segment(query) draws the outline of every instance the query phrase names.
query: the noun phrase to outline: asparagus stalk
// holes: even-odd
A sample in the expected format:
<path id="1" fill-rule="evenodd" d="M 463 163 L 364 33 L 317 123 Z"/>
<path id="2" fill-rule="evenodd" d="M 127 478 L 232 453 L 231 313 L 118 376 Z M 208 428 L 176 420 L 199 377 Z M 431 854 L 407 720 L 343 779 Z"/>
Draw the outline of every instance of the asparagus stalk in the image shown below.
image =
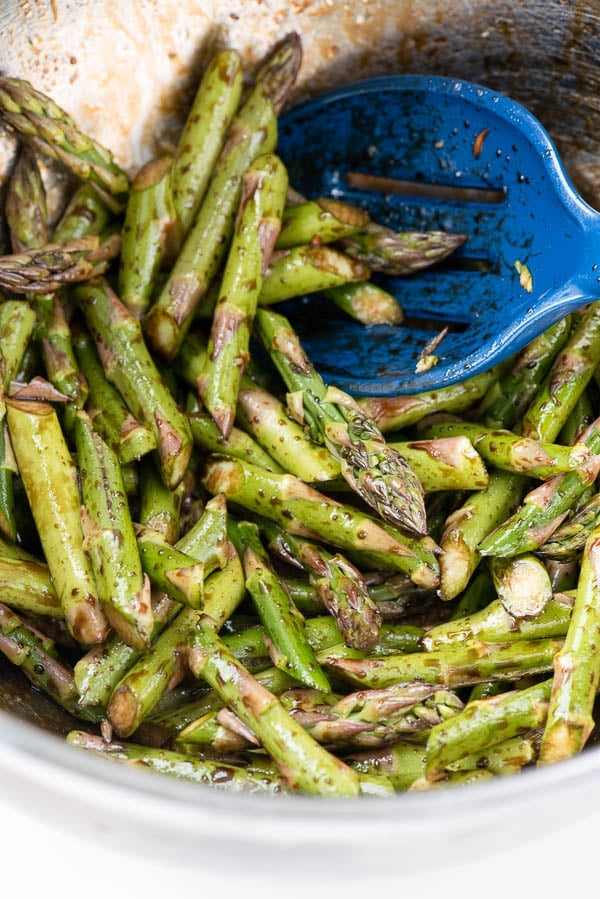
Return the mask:
<path id="1" fill-rule="evenodd" d="M 121 463 L 125 465 L 138 459 L 150 452 L 156 447 L 156 439 L 149 427 L 140 423 L 130 412 L 118 392 L 107 379 L 91 336 L 82 329 L 73 335 L 73 345 L 79 368 L 85 378 L 88 390 L 86 408 L 92 419 L 94 429 L 117 455 Z"/>
<path id="2" fill-rule="evenodd" d="M 141 318 L 150 306 L 153 291 L 168 244 L 170 232 L 174 225 L 176 216 L 171 191 L 171 173 L 173 162 L 171 157 L 166 156 L 146 163 L 137 174 L 131 185 L 122 232 L 122 245 L 118 277 L 118 291 L 123 304 L 135 315 Z"/>
<path id="3" fill-rule="evenodd" d="M 63 244 L 49 243 L 33 249 L 12 254 L 0 256 L 0 287 L 16 294 L 47 294 L 67 285 L 89 280 L 101 274 L 105 271 L 110 260 L 116 256 L 119 250 L 120 242 L 114 235 L 102 244 L 97 236 L 91 235 Z"/>
<path id="4" fill-rule="evenodd" d="M 537 549 L 537 553 L 548 559 L 557 560 L 567 560 L 575 558 L 583 549 L 588 538 L 592 532 L 600 522 L 600 494 L 593 494 L 591 498 L 575 511 L 571 517 L 567 517 L 564 523 Z"/>
<path id="5" fill-rule="evenodd" d="M 563 446 L 558 444 L 546 443 L 519 435 L 507 430 L 486 428 L 480 424 L 460 421 L 439 420 L 433 417 L 422 423 L 421 437 L 430 438 L 443 438 L 448 439 L 461 434 L 470 440 L 478 454 L 491 466 L 509 471 L 526 474 L 531 477 L 546 480 L 559 473 L 576 469 L 593 454 L 583 443 L 577 443 L 573 446 Z"/>
<path id="6" fill-rule="evenodd" d="M 276 251 L 273 255 L 270 267 L 263 282 L 258 300 L 259 306 L 269 306 L 299 296 L 322 291 L 351 283 L 363 282 L 370 277 L 370 269 L 362 263 L 329 246 L 307 245 Z"/>
<path id="7" fill-rule="evenodd" d="M 110 231 L 110 227 L 112 223 L 112 213 L 97 191 L 92 185 L 84 183 L 74 192 L 61 217 L 53 229 L 53 240 L 58 243 L 66 243 L 91 234 L 100 236 Z"/>
<path id="8" fill-rule="evenodd" d="M 576 324 L 567 342 L 557 357 L 541 389 L 524 415 L 522 422 L 522 432 L 525 436 L 540 440 L 552 440 L 558 435 L 570 412 L 590 381 L 600 361 L 600 304 L 594 302 Z M 556 414 L 560 407 L 560 415 Z"/>
<path id="9" fill-rule="evenodd" d="M 164 485 L 154 459 L 147 457 L 140 461 L 140 497 L 139 520 L 141 525 L 159 533 L 171 544 L 175 544 L 180 536 L 181 528 L 181 508 L 186 487 L 185 481 L 181 482 L 175 490 L 170 490 Z"/>
<path id="10" fill-rule="evenodd" d="M 593 707 L 600 680 L 600 664 L 597 651 L 597 641 L 600 634 L 600 529 L 594 529 L 586 542 L 581 565 L 581 570 L 569 627 L 563 645 L 556 655 L 548 716 L 540 748 L 539 765 L 548 765 L 579 753 L 588 740 L 594 725 Z"/>
<path id="11" fill-rule="evenodd" d="M 161 473 L 167 487 L 173 489 L 180 483 L 188 466 L 193 442 L 188 422 L 165 385 L 144 342 L 139 322 L 120 301 L 107 282 L 78 288 L 76 297 L 82 309 L 93 337 L 108 380 L 118 389 L 133 415 L 151 430 L 157 443 Z"/>
<path id="12" fill-rule="evenodd" d="M 534 551 L 546 541 L 564 520 L 569 511 L 590 485 L 594 484 L 600 470 L 600 456 L 595 455 L 600 449 L 600 419 L 596 419 L 582 439 L 593 455 L 583 461 L 578 469 L 557 476 L 535 488 L 526 495 L 522 504 L 513 515 L 502 523 L 479 544 L 479 552 L 485 556 L 491 555 L 503 557 L 509 557 L 522 552 Z"/>
<path id="13" fill-rule="evenodd" d="M 481 455 L 466 436 L 444 436 L 429 439 L 405 441 L 388 440 L 388 445 L 402 456 L 410 465 L 426 493 L 450 490 L 481 490 L 489 485 L 489 476 Z"/>
<path id="14" fill-rule="evenodd" d="M 292 564 L 299 564 L 308 572 L 310 582 L 315 586 L 326 608 L 333 617 L 347 645 L 367 652 L 378 643 L 381 626 L 381 612 L 368 593 L 367 587 L 359 571 L 339 553 L 334 555 L 319 545 L 293 536 L 274 522 L 261 518 L 260 526 L 267 538 L 270 549 Z"/>
<path id="15" fill-rule="evenodd" d="M 172 176 L 173 203 L 177 217 L 180 242 L 185 238 L 193 223 L 208 186 L 209 179 L 221 151 L 226 134 L 238 107 L 242 89 L 242 70 L 240 55 L 234 49 L 226 49 L 214 55 L 208 63 L 198 88 L 177 145 Z"/>
<path id="16" fill-rule="evenodd" d="M 428 729 L 462 711 L 463 704 L 456 694 L 433 685 L 415 682 L 396 684 L 380 690 L 363 690 L 340 697 L 334 693 L 327 696 L 302 689 L 290 689 L 281 694 L 280 700 L 295 720 L 302 724 L 310 735 L 320 743 L 338 749 L 345 748 L 372 748 L 392 742 L 409 733 L 417 733 Z"/>
<path id="17" fill-rule="evenodd" d="M 282 468 L 250 435 L 234 426 L 225 440 L 211 417 L 207 413 L 195 412 L 188 415 L 190 425 L 195 444 L 209 453 L 220 454 L 247 461 L 271 471 L 282 472 Z"/>
<path id="18" fill-rule="evenodd" d="M 257 736 L 278 765 L 287 784 L 310 793 L 327 796 L 356 796 L 360 790 L 358 776 L 341 761 L 320 747 L 288 713 L 273 694 L 260 685 L 237 661 L 210 627 L 201 621 L 194 633 L 194 641 L 189 657 L 190 667 L 195 676 L 204 678 L 238 716 Z"/>
<path id="19" fill-rule="evenodd" d="M 463 412 L 472 407 L 476 401 L 480 400 L 501 375 L 502 368 L 498 366 L 481 374 L 449 386 L 432 391 L 412 395 L 388 397 L 368 397 L 359 399 L 358 403 L 368 417 L 374 420 L 382 433 L 386 433 L 400 430 L 416 423 L 427 415 L 436 412 L 456 413 Z"/>
<path id="20" fill-rule="evenodd" d="M 110 152 L 90 137 L 81 132 L 72 118 L 49 97 L 34 89 L 30 83 L 21 79 L 3 77 L 0 81 L 0 114 L 5 124 L 18 133 L 20 139 L 44 154 L 63 163 L 78 177 L 93 184 L 108 205 L 119 212 L 129 189 L 127 177 L 115 162 Z"/>
<path id="21" fill-rule="evenodd" d="M 198 380 L 198 388 L 200 396 L 224 438 L 230 435 L 234 420 L 240 381 L 249 358 L 250 332 L 263 280 L 280 227 L 288 175 L 281 161 L 273 154 L 264 154 L 248 167 L 242 178 L 242 190 L 240 204 L 214 315 L 204 371 Z"/>
<path id="22" fill-rule="evenodd" d="M 197 307 L 217 272 L 228 247 L 240 196 L 243 173 L 260 154 L 273 152 L 276 142 L 276 114 L 281 108 L 295 80 L 302 56 L 298 35 L 290 34 L 274 47 L 259 70 L 253 87 L 229 128 L 224 146 L 215 165 L 210 183 L 200 208 L 167 281 L 145 320 L 145 332 L 152 347 L 169 360 L 175 355 L 192 321 Z"/>
<path id="23" fill-rule="evenodd" d="M 564 640 L 557 638 L 546 638 L 537 640 L 526 640 L 503 643 L 485 643 L 477 641 L 450 648 L 446 647 L 435 651 L 402 655 L 390 655 L 379 658 L 351 658 L 348 652 L 339 652 L 334 649 L 318 654 L 319 660 L 330 673 L 339 675 L 353 684 L 374 689 L 386 687 L 394 683 L 416 680 L 453 687 L 463 686 L 489 680 L 513 680 L 523 676 L 544 673 L 552 669 L 554 657 L 561 647 Z"/>
<path id="24" fill-rule="evenodd" d="M 571 596 L 556 592 L 543 610 L 531 618 L 511 614 L 500 599 L 493 600 L 483 609 L 428 628 L 419 641 L 421 648 L 427 651 L 434 651 L 476 639 L 487 643 L 550 638 L 560 638 L 566 635 L 571 616 L 573 601 Z"/>
<path id="25" fill-rule="evenodd" d="M 3 546 L 0 551 L 0 589 L 3 602 L 12 609 L 26 614 L 47 617 L 60 620 L 65 616 L 49 573 L 47 565 L 31 556 L 26 558 L 9 558 Z"/>
<path id="26" fill-rule="evenodd" d="M 250 522 L 229 522 L 230 533 L 243 562 L 246 587 L 252 599 L 268 638 L 268 646 L 274 664 L 302 683 L 319 691 L 327 691 L 331 688 L 318 663 L 304 631 L 304 619 L 291 600 L 284 585 L 275 572 L 260 540 L 257 526 Z"/>
<path id="27" fill-rule="evenodd" d="M 387 325 L 398 325 L 403 321 L 404 315 L 402 307 L 396 298 L 380 286 L 371 281 L 365 280 L 337 286 L 325 289 L 324 295 L 348 316 L 366 326 L 386 324 Z"/>
<path id="28" fill-rule="evenodd" d="M 115 454 L 93 429 L 88 414 L 79 411 L 75 427 L 75 439 L 83 502 L 82 516 L 85 548 L 93 569 L 101 603 L 108 621 L 122 638 L 135 649 L 142 649 L 149 645 L 153 629 L 153 617 L 148 577 L 143 572 L 120 468 Z"/>
<path id="29" fill-rule="evenodd" d="M 287 205 L 283 214 L 281 232 L 277 240 L 276 248 L 280 250 L 302 245 L 312 244 L 319 245 L 331 243 L 350 235 L 367 225 L 370 219 L 369 214 L 361 208 L 330 197 L 324 197 L 313 200 L 306 200 L 295 205 Z"/>
<path id="30" fill-rule="evenodd" d="M 107 632 L 107 624 L 99 602 L 93 572 L 84 551 L 79 497 L 76 471 L 55 412 L 48 403 L 19 400 L 15 398 L 7 402 L 8 424 L 13 448 L 53 582 L 60 600 L 69 629 L 76 640 L 84 645 L 102 642 Z"/>
<path id="31" fill-rule="evenodd" d="M 430 266 L 445 259 L 466 241 L 467 235 L 440 231 L 418 232 L 397 232 L 375 222 L 369 222 L 361 231 L 343 239 L 341 243 L 348 254 L 368 265 L 373 270 L 392 275 L 406 275 Z"/>
<path id="32" fill-rule="evenodd" d="M 0 400 L 0 533 L 13 542 L 17 536 L 13 480 L 16 470 L 16 466 L 6 425 L 6 408 L 3 400 L 10 387 L 11 381 L 16 377 L 35 325 L 35 314 L 28 304 L 18 301 L 5 301 L 0 304 L 0 383 L 1 387 Z"/>
<path id="33" fill-rule="evenodd" d="M 77 693 L 71 669 L 59 656 L 53 641 L 39 633 L 5 605 L 0 604 L 0 652 L 21 669 L 33 685 L 39 688 L 72 714 L 77 707 Z"/>
<path id="34" fill-rule="evenodd" d="M 400 532 L 389 533 L 373 518 L 349 506 L 343 505 L 329 498 L 290 475 L 273 473 L 241 461 L 222 457 L 209 457 L 205 466 L 203 481 L 205 488 L 213 495 L 224 493 L 234 504 L 277 522 L 291 534 L 325 542 L 346 551 L 369 551 L 388 569 L 407 573 L 415 583 L 425 586 L 437 586 L 437 563 L 435 555 L 423 541 L 403 539 Z"/>
<path id="35" fill-rule="evenodd" d="M 451 764 L 469 755 L 482 752 L 514 736 L 525 734 L 543 725 L 547 718 L 552 681 L 546 680 L 523 690 L 514 691 L 484 700 L 469 702 L 461 713 L 434 727 L 428 734 L 426 774 L 428 780 L 440 779 Z"/>
<path id="36" fill-rule="evenodd" d="M 502 559 L 491 559 L 490 568 L 495 588 L 500 601 L 508 613 L 515 618 L 531 618 L 539 615 L 546 608 L 552 597 L 552 586 L 550 577 L 543 563 L 531 553 L 522 553 L 508 560 Z"/>
<path id="37" fill-rule="evenodd" d="M 496 471 L 490 479 L 487 488 L 471 495 L 462 506 L 448 517 L 440 542 L 442 553 L 440 560 L 440 598 L 445 601 L 454 599 L 465 589 L 480 560 L 480 552 L 478 548 L 482 540 L 511 513 L 518 502 L 523 477 L 507 472 Z"/>
<path id="38" fill-rule="evenodd" d="M 297 337 L 286 318 L 275 313 L 259 310 L 256 317 L 256 332 L 294 396 L 292 406 L 339 462 L 342 475 L 352 489 L 385 520 L 421 534 L 426 531 L 425 512 L 422 488 L 413 471 L 403 457 L 388 446 L 374 421 L 368 418 L 348 395 L 326 386 L 304 353 Z"/>
<path id="39" fill-rule="evenodd" d="M 210 567 L 206 572 L 203 564 L 170 544 L 161 533 L 139 525 L 136 529 L 138 549 L 143 569 L 155 589 L 161 590 L 177 602 L 190 605 L 194 608 L 201 608 L 203 603 L 203 585 L 205 576 L 211 573 Z M 219 566 L 215 564 L 212 570 Z"/>
<path id="40" fill-rule="evenodd" d="M 496 428 L 514 428 L 536 396 L 557 355 L 568 339 L 571 327 L 571 316 L 565 316 L 525 346 L 514 359 L 508 371 L 491 385 L 480 406 L 479 413 L 487 427 Z"/>
<path id="41" fill-rule="evenodd" d="M 66 739 L 70 746 L 96 753 L 103 757 L 114 759 L 131 766 L 169 775 L 185 781 L 215 787 L 230 792 L 279 794 L 287 792 L 282 776 L 274 774 L 268 775 L 262 770 L 255 773 L 243 767 L 190 755 L 165 749 L 156 749 L 136 744 L 115 741 L 105 742 L 101 737 L 81 731 L 71 731 Z"/>

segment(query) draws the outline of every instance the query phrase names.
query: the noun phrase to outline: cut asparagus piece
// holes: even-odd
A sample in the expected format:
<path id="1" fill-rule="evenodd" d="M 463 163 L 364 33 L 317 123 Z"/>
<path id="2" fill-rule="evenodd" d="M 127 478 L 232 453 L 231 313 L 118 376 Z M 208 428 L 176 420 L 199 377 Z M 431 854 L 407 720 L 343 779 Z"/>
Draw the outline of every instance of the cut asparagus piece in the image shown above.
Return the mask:
<path id="1" fill-rule="evenodd" d="M 123 304 L 140 319 L 150 306 L 153 292 L 176 216 L 172 198 L 171 185 L 172 158 L 167 156 L 146 163 L 138 172 L 131 186 L 122 233 L 122 245 L 118 277 L 118 292 Z"/>
<path id="2" fill-rule="evenodd" d="M 230 126 L 225 143 L 213 170 L 211 181 L 199 210 L 167 281 L 145 320 L 145 332 L 152 347 L 167 359 L 173 358 L 193 320 L 196 309 L 218 271 L 228 247 L 239 202 L 243 173 L 259 154 L 273 152 L 276 142 L 276 116 L 295 81 L 301 58 L 301 47 L 298 35 L 292 34 L 287 36 L 270 52 L 257 73 L 254 85 Z"/>
<path id="3" fill-rule="evenodd" d="M 367 652 L 375 646 L 379 640 L 382 618 L 380 610 L 368 593 L 367 586 L 358 570 L 339 553 L 334 555 L 319 545 L 293 536 L 274 522 L 261 518 L 260 525 L 269 543 L 270 549 L 278 554 L 283 560 L 300 565 L 308 572 L 310 582 L 315 586 L 326 608 L 334 618 L 346 643 L 355 648 Z"/>
<path id="4" fill-rule="evenodd" d="M 350 552 L 370 553 L 374 558 L 375 566 L 408 573 L 414 583 L 424 586 L 436 587 L 438 580 L 437 559 L 426 537 L 420 540 L 408 539 L 394 529 L 386 529 L 372 517 L 352 507 L 338 503 L 291 475 L 273 473 L 241 461 L 222 457 L 209 457 L 205 465 L 203 484 L 212 495 L 223 493 L 234 503 L 248 510 L 275 521 L 292 534 L 309 539 L 319 540 Z"/>
<path id="5" fill-rule="evenodd" d="M 291 600 L 284 585 L 273 569 L 259 536 L 258 527 L 250 522 L 241 521 L 237 523 L 230 521 L 229 531 L 239 553 L 244 567 L 246 588 L 251 596 L 268 639 L 268 645 L 273 663 L 301 683 L 320 691 L 328 691 L 330 686 L 309 644 L 304 628 L 304 619 Z"/>
<path id="6" fill-rule="evenodd" d="M 388 446 L 374 421 L 366 416 L 348 395 L 326 386 L 304 353 L 297 336 L 286 319 L 279 314 L 259 309 L 256 318 L 256 332 L 293 395 L 290 407 L 311 430 L 311 434 L 323 442 L 340 464 L 341 473 L 351 488 L 385 520 L 421 534 L 426 530 L 423 490 L 415 474 L 402 456 Z"/>
<path id="7" fill-rule="evenodd" d="M 273 154 L 263 154 L 247 168 L 242 178 L 241 198 L 213 320 L 204 370 L 198 380 L 198 388 L 200 396 L 224 438 L 229 436 L 233 426 L 240 382 L 249 358 L 250 332 L 263 280 L 280 227 L 288 175 L 281 161 Z"/>
<path id="8" fill-rule="evenodd" d="M 98 590 L 98 595 L 108 621 L 122 638 L 135 649 L 143 649 L 149 645 L 153 630 L 153 616 L 150 592 L 150 582 L 143 572 L 120 468 L 116 455 L 93 429 L 89 416 L 80 410 L 75 425 L 75 440 L 83 503 L 82 516 L 85 548 L 93 569 Z"/>
<path id="9" fill-rule="evenodd" d="M 15 398 L 7 402 L 7 418 L 13 448 L 53 582 L 65 614 L 65 619 L 74 638 L 83 645 L 103 642 L 107 633 L 107 624 L 99 602 L 92 569 L 84 551 L 77 474 L 55 411 L 48 403 L 19 400 Z"/>
<path id="10" fill-rule="evenodd" d="M 600 662 L 597 649 L 600 632 L 600 529 L 594 529 L 586 542 L 581 565 L 581 570 L 569 627 L 563 644 L 556 656 L 548 717 L 541 742 L 539 765 L 548 765 L 570 757 L 580 752 L 588 740 L 594 726 L 593 707 L 600 680 Z"/>
<path id="11" fill-rule="evenodd" d="M 214 55 L 208 63 L 198 88 L 177 145 L 172 177 L 173 202 L 178 221 L 179 243 L 185 238 L 193 223 L 208 186 L 210 176 L 221 151 L 229 127 L 238 107 L 242 90 L 242 70 L 240 57 L 236 50 L 226 49 Z"/>
<path id="12" fill-rule="evenodd" d="M 188 421 L 164 383 L 143 339 L 139 321 L 121 302 L 106 281 L 98 284 L 81 287 L 76 291 L 76 296 L 88 323 L 107 377 L 119 391 L 133 415 L 150 428 L 157 442 L 161 472 L 166 485 L 173 490 L 184 477 L 191 454 L 193 441 Z"/>
<path id="13" fill-rule="evenodd" d="M 189 657 L 190 666 L 195 676 L 204 678 L 221 696 L 224 701 L 257 736 L 278 765 L 283 777 L 290 786 L 314 794 L 326 796 L 356 796 L 360 792 L 358 775 L 341 761 L 318 745 L 283 707 L 276 697 L 255 680 L 237 661 L 210 627 L 201 621 L 194 633 L 194 641 Z"/>

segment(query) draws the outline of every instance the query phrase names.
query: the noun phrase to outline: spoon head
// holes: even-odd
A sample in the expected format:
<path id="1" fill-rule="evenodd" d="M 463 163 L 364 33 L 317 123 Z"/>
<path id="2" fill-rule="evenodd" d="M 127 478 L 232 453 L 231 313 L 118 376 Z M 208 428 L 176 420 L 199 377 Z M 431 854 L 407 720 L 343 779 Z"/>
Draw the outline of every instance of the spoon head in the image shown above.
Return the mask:
<path id="1" fill-rule="evenodd" d="M 595 230 L 597 215 L 574 193 L 551 139 L 538 121 L 520 105 L 481 86 L 448 78 L 421 76 L 395 76 L 372 79 L 324 94 L 282 115 L 278 145 L 293 187 L 307 197 L 333 196 L 366 208 L 374 220 L 399 231 L 442 230 L 467 234 L 467 242 L 444 263 L 403 278 L 373 274 L 373 278 L 398 298 L 405 312 L 405 324 L 365 327 L 349 319 L 319 294 L 286 303 L 281 309 L 296 326 L 307 353 L 326 380 L 355 395 L 390 395 L 436 389 L 479 373 L 514 353 L 571 308 L 587 300 L 578 274 L 591 267 L 588 234 Z M 434 351 L 439 361 L 427 371 L 415 371 L 424 348 L 446 326 L 449 330 Z M 593 273 L 585 271 L 587 284 Z"/>

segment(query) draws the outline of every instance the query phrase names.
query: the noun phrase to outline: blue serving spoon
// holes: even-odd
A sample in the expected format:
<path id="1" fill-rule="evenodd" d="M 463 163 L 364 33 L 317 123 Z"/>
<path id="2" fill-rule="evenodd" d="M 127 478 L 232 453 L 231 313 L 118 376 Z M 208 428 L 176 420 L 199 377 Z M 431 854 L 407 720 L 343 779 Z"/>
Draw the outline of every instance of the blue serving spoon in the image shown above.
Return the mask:
<path id="1" fill-rule="evenodd" d="M 364 327 L 347 318 L 319 295 L 288 303 L 284 310 L 296 327 L 307 352 L 325 380 L 355 395 L 390 395 L 430 390 L 476 375 L 513 354 L 566 313 L 600 297 L 600 216 L 574 190 L 551 139 L 540 123 L 521 105 L 480 85 L 444 77 L 411 75 L 375 78 L 325 93 L 283 114 L 280 124 L 279 149 L 294 188 L 308 197 L 331 195 L 367 208 L 373 219 L 401 231 L 442 230 L 467 233 L 468 241 L 443 264 L 406 277 L 373 277 L 397 297 L 405 310 L 405 325 Z M 447 325 L 448 332 L 434 352 L 440 361 L 427 371 L 415 372 L 423 348 Z"/>

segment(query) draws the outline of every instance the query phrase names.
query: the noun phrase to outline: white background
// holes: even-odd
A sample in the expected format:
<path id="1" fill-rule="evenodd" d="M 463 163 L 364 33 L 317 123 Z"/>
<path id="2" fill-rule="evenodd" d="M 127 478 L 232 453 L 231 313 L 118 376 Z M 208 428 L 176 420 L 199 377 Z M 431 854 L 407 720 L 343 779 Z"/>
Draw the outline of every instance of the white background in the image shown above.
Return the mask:
<path id="1" fill-rule="evenodd" d="M 337 882 L 305 884 L 298 871 L 291 871 L 288 883 L 270 880 L 268 871 L 258 879 L 248 880 L 242 872 L 236 871 L 234 858 L 226 871 L 206 871 L 199 867 L 183 870 L 164 865 L 159 859 L 151 860 L 128 856 L 70 834 L 53 832 L 49 825 L 0 802 L 0 842 L 2 861 L 2 895 L 28 899 L 38 894 L 47 899 L 80 896 L 90 899 L 134 896 L 146 899 L 180 897 L 187 899 L 259 899 L 290 899 L 316 897 L 326 899 L 381 899 L 473 899 L 528 899 L 562 897 L 599 896 L 600 813 L 577 820 L 577 807 L 571 809 L 572 820 L 548 836 L 531 839 L 519 847 L 472 859 L 468 845 L 457 865 L 438 870 L 433 856 L 429 869 L 418 875 L 378 878 L 358 883 L 347 883 L 341 871 Z M 310 867 L 310 858 L 297 860 L 303 866 Z M 398 861 L 401 866 L 402 848 L 398 846 Z"/>

